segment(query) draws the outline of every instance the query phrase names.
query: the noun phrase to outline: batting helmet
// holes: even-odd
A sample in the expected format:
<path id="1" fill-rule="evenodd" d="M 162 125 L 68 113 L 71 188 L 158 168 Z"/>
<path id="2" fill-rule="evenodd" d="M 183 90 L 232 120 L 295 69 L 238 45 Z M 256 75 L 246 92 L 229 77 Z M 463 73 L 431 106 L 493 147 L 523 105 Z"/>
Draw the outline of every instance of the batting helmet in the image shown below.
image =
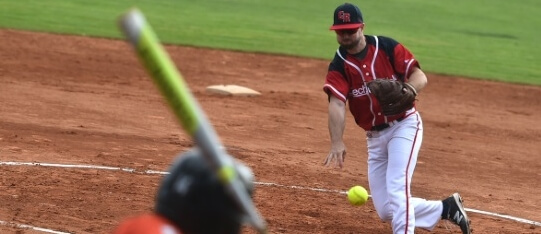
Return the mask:
<path id="1" fill-rule="evenodd" d="M 206 160 L 202 156 L 200 150 L 194 149 L 180 155 L 170 169 L 170 174 L 165 177 L 158 191 L 156 206 L 156 212 L 164 216 L 174 222 L 183 233 L 190 234 L 222 233 L 227 234 L 235 234 L 240 233 L 242 225 L 245 215 L 240 208 L 226 192 L 226 188 L 222 185 L 216 175 L 211 169 Z M 253 189 L 253 174 L 249 168 L 236 161 L 237 170 L 242 180 L 244 181 L 249 194 L 252 195 Z"/>

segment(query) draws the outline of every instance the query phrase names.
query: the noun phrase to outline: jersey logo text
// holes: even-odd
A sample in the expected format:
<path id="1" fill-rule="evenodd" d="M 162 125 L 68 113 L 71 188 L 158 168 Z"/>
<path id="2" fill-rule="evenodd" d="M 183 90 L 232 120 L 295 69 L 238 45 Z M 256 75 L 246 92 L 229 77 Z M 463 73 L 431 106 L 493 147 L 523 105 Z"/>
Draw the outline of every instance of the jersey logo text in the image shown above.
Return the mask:
<path id="1" fill-rule="evenodd" d="M 366 95 L 368 95 L 370 92 L 369 88 L 365 85 L 363 85 L 363 86 L 357 89 L 352 89 L 351 91 L 351 95 L 354 97 L 360 97 Z"/>

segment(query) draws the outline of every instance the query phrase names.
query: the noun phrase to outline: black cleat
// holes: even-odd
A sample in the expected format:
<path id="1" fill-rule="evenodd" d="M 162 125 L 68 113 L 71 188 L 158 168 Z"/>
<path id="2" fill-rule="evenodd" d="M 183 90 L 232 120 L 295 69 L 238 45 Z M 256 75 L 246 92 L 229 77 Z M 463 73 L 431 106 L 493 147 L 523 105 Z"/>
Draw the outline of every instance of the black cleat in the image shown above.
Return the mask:
<path id="1" fill-rule="evenodd" d="M 448 205 L 448 213 L 444 214 L 443 218 L 448 220 L 459 226 L 463 234 L 471 234 L 472 232 L 470 226 L 470 222 L 463 206 L 463 201 L 461 197 L 458 193 L 455 193 L 443 201 Z"/>

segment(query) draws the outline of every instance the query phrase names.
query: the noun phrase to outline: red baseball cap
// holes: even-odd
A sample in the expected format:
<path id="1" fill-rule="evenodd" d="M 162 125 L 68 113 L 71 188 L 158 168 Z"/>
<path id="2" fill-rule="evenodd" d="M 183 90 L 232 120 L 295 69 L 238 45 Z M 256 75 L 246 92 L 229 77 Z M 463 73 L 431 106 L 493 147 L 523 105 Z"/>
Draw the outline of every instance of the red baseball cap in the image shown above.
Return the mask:
<path id="1" fill-rule="evenodd" d="M 333 25 L 330 28 L 330 30 L 353 29 L 359 28 L 364 24 L 362 14 L 360 10 L 357 6 L 350 3 L 344 3 L 336 8 L 333 15 L 334 21 Z"/>

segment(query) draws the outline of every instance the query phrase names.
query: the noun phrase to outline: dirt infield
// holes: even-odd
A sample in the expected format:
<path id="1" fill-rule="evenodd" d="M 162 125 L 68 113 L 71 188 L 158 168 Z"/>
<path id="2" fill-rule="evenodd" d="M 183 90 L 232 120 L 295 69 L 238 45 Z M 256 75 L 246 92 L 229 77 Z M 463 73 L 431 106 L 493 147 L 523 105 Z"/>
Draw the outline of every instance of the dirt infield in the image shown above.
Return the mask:
<path id="1" fill-rule="evenodd" d="M 92 165 L 165 171 L 177 153 L 192 146 L 192 141 L 181 129 L 156 88 L 139 63 L 126 42 L 113 40 L 4 30 L 0 32 L 0 161 Z M 362 130 L 356 126 L 348 113 L 345 140 L 349 151 L 344 170 L 324 168 L 322 163 L 329 149 L 327 122 L 327 99 L 321 88 L 329 61 L 289 57 L 167 46 L 168 50 L 229 151 L 254 169 L 257 181 L 333 190 L 345 190 L 356 183 L 367 187 L 366 168 L 366 146 Z M 509 215 L 539 222 L 541 218 L 541 123 L 541 87 L 514 85 L 430 74 L 428 86 L 419 97 L 418 105 L 425 122 L 425 136 L 413 182 L 412 195 L 432 199 L 441 199 L 456 191 L 461 193 L 468 208 Z M 156 189 L 161 179 L 160 175 L 93 169 L 0 165 L 0 220 L 72 233 L 107 233 L 123 218 L 151 210 Z M 257 185 L 254 200 L 269 224 L 270 233 L 391 233 L 390 224 L 379 221 L 371 202 L 361 207 L 351 207 L 343 195 L 336 192 L 321 192 L 283 187 Z M 470 212 L 474 233 L 541 233 L 541 226 Z M 206 94 L 204 87 L 215 84 L 235 84 L 250 87 L 263 93 L 258 97 L 225 97 Z M 0 225 L 0 233 L 36 233 L 9 225 Z M 432 233 L 459 233 L 458 227 L 449 231 L 442 221 Z"/>

